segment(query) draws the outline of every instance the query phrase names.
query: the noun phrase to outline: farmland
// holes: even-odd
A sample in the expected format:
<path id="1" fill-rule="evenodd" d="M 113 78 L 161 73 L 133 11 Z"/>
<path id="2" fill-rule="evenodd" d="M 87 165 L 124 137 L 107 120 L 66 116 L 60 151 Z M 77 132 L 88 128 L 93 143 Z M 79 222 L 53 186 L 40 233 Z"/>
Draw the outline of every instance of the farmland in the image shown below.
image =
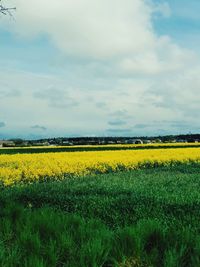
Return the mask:
<path id="1" fill-rule="evenodd" d="M 30 182 L 52 179 L 58 180 L 73 176 L 84 176 L 92 174 L 97 174 L 144 168 L 149 168 L 157 166 L 171 166 L 186 163 L 184 164 L 195 163 L 199 163 L 200 159 L 200 148 L 185 148 L 141 150 L 125 151 L 111 151 L 79 152 L 50 153 L 32 154 L 0 155 L 0 181 L 5 185 L 11 185 L 17 183 Z"/>
<path id="2" fill-rule="evenodd" d="M 3 154 L 19 154 L 17 153 L 23 154 L 44 153 L 48 153 L 53 152 L 51 153 L 60 152 L 73 152 L 94 151 L 107 151 L 128 150 L 134 150 L 147 149 L 176 148 L 185 148 L 200 147 L 200 143 L 152 143 L 150 144 L 128 144 L 96 145 L 85 145 L 63 146 L 41 146 L 19 147 L 6 147 L 0 148 L 0 155 Z"/>
<path id="3" fill-rule="evenodd" d="M 25 154 L 0 154 L 1 199 L 0 244 L 1 248 L 0 261 L 0 266 L 55 266 L 88 267 L 113 266 L 184 267 L 189 266 L 196 267 L 200 266 L 200 226 L 199 222 L 200 212 L 200 148 L 196 147 L 191 148 L 185 147 L 177 148 L 169 148 L 131 150 L 45 153 Z"/>

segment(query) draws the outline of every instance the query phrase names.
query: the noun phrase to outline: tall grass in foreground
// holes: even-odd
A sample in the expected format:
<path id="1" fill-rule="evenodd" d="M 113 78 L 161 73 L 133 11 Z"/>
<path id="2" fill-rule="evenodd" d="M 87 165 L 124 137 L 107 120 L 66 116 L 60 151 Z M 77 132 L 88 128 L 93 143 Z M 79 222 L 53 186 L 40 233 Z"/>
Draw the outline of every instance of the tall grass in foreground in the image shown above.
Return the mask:
<path id="1" fill-rule="evenodd" d="M 172 167 L 139 170 L 84 177 L 76 177 L 62 181 L 52 181 L 8 187 L 2 186 L 0 192 L 0 267 L 111 267 L 200 267 L 200 226 L 199 222 L 200 214 L 200 169 L 198 164 L 191 164 Z"/>
<path id="2" fill-rule="evenodd" d="M 139 267 L 195 267 L 200 266 L 200 236 L 187 227 L 180 228 L 178 231 L 174 229 L 170 229 L 161 224 L 156 220 L 141 220 L 134 226 L 110 230 L 98 220 L 86 220 L 76 215 L 70 215 L 48 208 L 42 208 L 37 210 L 25 209 L 21 206 L 4 204 L 1 208 L 0 221 L 0 266 L 7 267 L 60 267 L 64 266 L 73 267 L 107 267 L 111 266 L 126 267 L 132 266 Z"/>

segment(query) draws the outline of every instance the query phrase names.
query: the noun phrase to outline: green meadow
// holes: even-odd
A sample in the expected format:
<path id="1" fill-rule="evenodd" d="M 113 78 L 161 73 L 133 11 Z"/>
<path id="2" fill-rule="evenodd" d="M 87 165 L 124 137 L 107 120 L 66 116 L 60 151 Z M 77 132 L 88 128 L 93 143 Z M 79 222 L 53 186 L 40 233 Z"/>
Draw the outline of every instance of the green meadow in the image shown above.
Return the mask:
<path id="1" fill-rule="evenodd" d="M 1 208 L 0 233 L 0 266 L 55 267 L 67 266 L 74 267 L 126 266 L 171 267 L 200 267 L 200 226 L 199 222 L 200 214 L 200 169 L 198 164 L 187 166 L 182 165 L 171 168 L 158 168 L 105 174 L 88 177 L 79 177 L 67 179 L 63 181 L 50 182 L 50 181 L 26 185 L 1 188 L 0 197 Z"/>

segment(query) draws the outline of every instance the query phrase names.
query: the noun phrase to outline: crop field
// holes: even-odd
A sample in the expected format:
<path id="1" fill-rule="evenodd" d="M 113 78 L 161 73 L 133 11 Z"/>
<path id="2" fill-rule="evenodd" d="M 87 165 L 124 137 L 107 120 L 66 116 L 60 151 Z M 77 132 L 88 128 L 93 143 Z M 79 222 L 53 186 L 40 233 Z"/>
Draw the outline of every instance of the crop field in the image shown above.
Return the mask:
<path id="1" fill-rule="evenodd" d="M 21 154 L 44 153 L 48 153 L 53 152 L 51 153 L 60 152 L 73 152 L 94 151 L 108 151 L 127 150 L 131 150 L 152 149 L 158 149 L 165 148 L 163 149 L 172 148 L 185 148 L 200 147 L 200 143 L 154 143 L 150 144 L 115 144 L 109 145 L 111 144 L 103 145 L 85 145 L 63 146 L 42 146 L 20 147 L 4 147 L 0 148 L 0 155 L 3 154 L 16 154 L 20 153 Z"/>
<path id="2" fill-rule="evenodd" d="M 76 152 L 72 153 L 70 152 L 58 153 L 32 154 L 0 155 L 0 181 L 5 185 L 10 185 L 22 182 L 30 182 L 52 179 L 64 179 L 73 176 L 84 176 L 92 174 L 96 174 L 121 171 L 126 170 L 131 170 L 141 168 L 148 168 L 158 166 L 171 166 L 184 163 L 187 164 L 191 162 L 196 163 L 200 163 L 200 148 L 181 148 L 179 149 L 176 148 L 172 149 L 147 150 L 121 151 Z"/>
<path id="3" fill-rule="evenodd" d="M 0 266 L 7 267 L 63 267 L 200 267 L 200 259 L 200 147 L 177 147 L 173 147 L 130 150 L 57 152 L 41 153 L 11 153 L 0 155 L 0 178 L 1 182 L 0 201 Z"/>

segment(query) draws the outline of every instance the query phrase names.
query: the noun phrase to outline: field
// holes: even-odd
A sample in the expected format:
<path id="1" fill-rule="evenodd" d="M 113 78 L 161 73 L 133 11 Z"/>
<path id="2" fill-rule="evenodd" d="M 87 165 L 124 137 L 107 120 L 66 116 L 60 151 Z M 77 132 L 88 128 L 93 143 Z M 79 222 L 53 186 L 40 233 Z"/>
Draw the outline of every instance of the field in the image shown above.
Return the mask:
<path id="1" fill-rule="evenodd" d="M 0 201 L 1 205 L 0 214 L 0 266 L 28 266 L 59 267 L 63 266 L 78 267 L 140 266 L 149 267 L 200 267 L 200 190 L 200 148 L 174 147 L 172 148 L 145 149 L 135 150 L 71 152 L 24 154 L 16 154 L 0 155 L 0 170 L 1 184 Z"/>
<path id="2" fill-rule="evenodd" d="M 94 151 L 108 151 L 127 150 L 131 150 L 150 149 L 154 149 L 165 148 L 163 149 L 172 148 L 185 148 L 200 147 L 200 143 L 157 143 L 153 144 L 128 144 L 96 145 L 85 145 L 79 146 L 81 145 L 69 146 L 46 146 L 18 147 L 12 148 L 6 147 L 0 148 L 0 155 L 3 154 L 19 154 L 17 153 L 24 154 L 42 153 L 59 152 L 73 152 Z"/>
<path id="3" fill-rule="evenodd" d="M 45 180 L 56 180 L 65 179 L 74 176 L 82 176 L 99 174 L 113 172 L 124 171 L 143 168 L 150 168 L 158 166 L 171 166 L 181 164 L 200 163 L 200 148 L 193 148 L 150 149 L 111 151 L 105 151 L 69 152 L 51 153 L 29 154 L 0 155 L 0 180 L 3 185 L 10 185 L 18 183 L 24 183 Z"/>

